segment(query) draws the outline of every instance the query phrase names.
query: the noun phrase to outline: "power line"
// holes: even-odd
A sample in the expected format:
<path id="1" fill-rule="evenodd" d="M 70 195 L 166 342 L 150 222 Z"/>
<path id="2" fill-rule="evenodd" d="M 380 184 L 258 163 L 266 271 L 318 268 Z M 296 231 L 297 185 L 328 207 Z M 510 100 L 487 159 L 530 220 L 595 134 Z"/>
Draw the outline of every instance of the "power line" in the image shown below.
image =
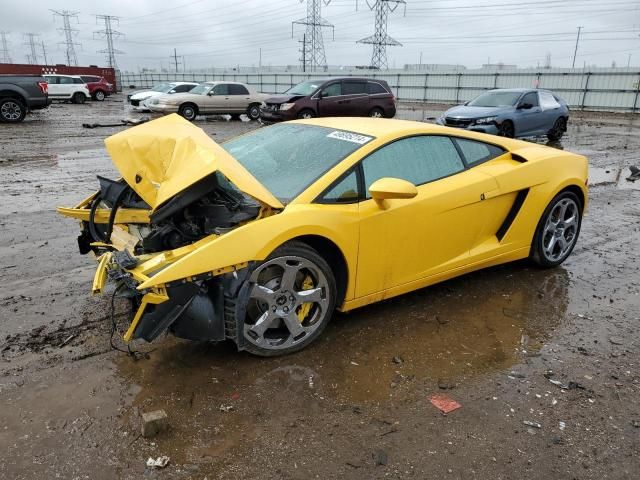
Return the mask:
<path id="1" fill-rule="evenodd" d="M 334 31 L 334 26 L 321 17 L 321 7 L 323 3 L 327 7 L 331 0 L 307 0 L 307 17 L 293 22 L 292 23 L 292 38 L 294 25 L 306 25 L 305 29 L 301 62 L 304 71 L 306 71 L 306 65 L 308 64 L 310 71 L 315 71 L 318 67 L 326 69 L 327 64 L 324 47 L 322 28 L 330 28 Z M 299 0 L 301 3 L 306 0 Z"/>
<path id="2" fill-rule="evenodd" d="M 116 59 L 115 55 L 124 53 L 114 47 L 114 38 L 122 37 L 122 33 L 112 29 L 112 22 L 119 23 L 119 17 L 108 15 L 95 15 L 97 21 L 104 20 L 105 29 L 94 32 L 94 34 L 107 39 L 107 49 L 99 50 L 98 53 L 106 53 L 107 66 L 111 68 L 117 69 Z"/>
<path id="3" fill-rule="evenodd" d="M 1 47 L 0 53 L 2 54 L 2 63 L 8 64 L 12 63 L 12 61 L 9 50 L 7 36 L 9 32 L 4 31 L 0 31 Z"/>
<path id="4" fill-rule="evenodd" d="M 25 33 L 25 37 L 26 39 L 25 43 L 29 48 L 31 54 L 27 54 L 27 64 L 38 64 L 38 56 L 36 48 L 37 44 L 39 43 L 38 40 L 39 35 L 34 33 Z"/>
<path id="5" fill-rule="evenodd" d="M 78 20 L 77 16 L 79 12 L 73 12 L 65 10 L 61 11 L 51 10 L 55 16 L 60 16 L 63 20 L 63 27 L 57 30 L 64 32 L 65 37 L 65 41 L 59 43 L 65 45 L 65 49 L 67 65 L 72 66 L 77 66 L 78 64 L 77 56 L 75 50 L 75 46 L 81 44 L 73 42 L 73 37 L 78 34 L 78 30 L 71 28 L 70 19 L 74 18 Z"/>
<path id="6" fill-rule="evenodd" d="M 375 34 L 357 41 L 357 43 L 372 44 L 373 48 L 372 56 L 370 66 L 379 69 L 388 69 L 386 49 L 387 46 L 402 46 L 402 44 L 388 35 L 387 31 L 388 15 L 396 10 L 396 9 L 402 3 L 405 7 L 406 14 L 406 4 L 405 0 L 377 0 L 372 4 L 367 0 L 367 4 L 371 10 L 375 10 Z"/>

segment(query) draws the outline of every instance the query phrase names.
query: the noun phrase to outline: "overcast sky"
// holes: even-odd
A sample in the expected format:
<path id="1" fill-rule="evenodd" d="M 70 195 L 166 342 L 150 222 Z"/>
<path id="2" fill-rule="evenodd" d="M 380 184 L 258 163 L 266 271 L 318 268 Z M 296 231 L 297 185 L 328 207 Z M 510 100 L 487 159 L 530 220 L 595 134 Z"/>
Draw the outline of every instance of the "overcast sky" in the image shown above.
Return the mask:
<path id="1" fill-rule="evenodd" d="M 56 30 L 62 26 L 62 18 L 53 16 L 49 9 L 78 11 L 78 20 L 72 20 L 72 27 L 79 31 L 75 39 L 82 46 L 77 48 L 79 64 L 105 64 L 105 55 L 96 52 L 106 47 L 106 41 L 94 36 L 93 32 L 105 27 L 97 24 L 93 13 L 120 16 L 120 22 L 113 27 L 124 35 L 115 41 L 116 47 L 126 53 L 117 56 L 119 66 L 125 70 L 170 67 L 173 48 L 185 59 L 186 67 L 219 67 L 237 65 L 258 65 L 260 47 L 263 65 L 299 64 L 299 43 L 304 27 L 296 25 L 292 39 L 291 22 L 306 17 L 306 4 L 295 0 L 175 0 L 168 2 L 145 0 L 105 0 L 90 2 L 85 0 L 29 1 L 0 0 L 0 30 L 8 31 L 9 50 L 14 63 L 26 63 L 25 32 L 36 32 L 45 43 L 49 63 L 65 63 L 62 33 Z M 406 14 L 402 5 L 389 16 L 388 33 L 404 45 L 400 47 L 388 47 L 388 66 L 401 68 L 405 63 L 418 63 L 422 53 L 422 63 L 464 64 L 468 67 L 478 67 L 487 61 L 528 66 L 544 65 L 546 54 L 551 54 L 551 65 L 559 67 L 571 66 L 578 25 L 583 27 L 576 65 L 591 64 L 609 67 L 614 60 L 618 66 L 626 66 L 631 53 L 631 65 L 640 65 L 640 0 L 406 0 Z M 365 65 L 370 63 L 371 45 L 355 44 L 356 40 L 371 35 L 374 30 L 374 14 L 363 0 L 347 0 L 333 0 L 322 8 L 322 16 L 335 27 L 335 40 L 329 28 L 324 31 L 326 58 L 329 65 Z"/>

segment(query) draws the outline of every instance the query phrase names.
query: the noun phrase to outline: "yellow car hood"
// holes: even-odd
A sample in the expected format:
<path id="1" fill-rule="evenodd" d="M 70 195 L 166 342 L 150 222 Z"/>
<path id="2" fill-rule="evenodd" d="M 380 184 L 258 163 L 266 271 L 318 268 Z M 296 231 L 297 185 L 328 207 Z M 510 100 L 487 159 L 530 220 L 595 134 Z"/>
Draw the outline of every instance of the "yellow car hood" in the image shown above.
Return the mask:
<path id="1" fill-rule="evenodd" d="M 149 206 L 154 210 L 168 200 L 201 179 L 217 171 L 221 173 L 243 192 L 266 205 L 279 209 L 284 208 L 281 202 L 276 198 L 237 161 L 227 152 L 210 138 L 205 132 L 177 114 L 173 114 L 131 128 L 105 139 L 106 148 L 115 165 L 124 179 Z"/>

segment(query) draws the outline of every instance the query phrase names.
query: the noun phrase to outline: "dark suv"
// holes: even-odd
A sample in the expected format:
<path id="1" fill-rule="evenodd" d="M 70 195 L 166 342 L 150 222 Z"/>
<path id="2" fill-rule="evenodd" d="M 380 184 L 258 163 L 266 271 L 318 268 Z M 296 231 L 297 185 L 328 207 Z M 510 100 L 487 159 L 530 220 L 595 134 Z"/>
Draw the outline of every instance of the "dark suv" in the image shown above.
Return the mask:
<path id="1" fill-rule="evenodd" d="M 334 116 L 347 116 L 394 117 L 396 112 L 396 101 L 389 86 L 385 81 L 376 79 L 347 77 L 305 81 L 289 89 L 283 94 L 267 98 L 260 108 L 261 118 L 268 121 L 279 121 L 303 118 Z"/>

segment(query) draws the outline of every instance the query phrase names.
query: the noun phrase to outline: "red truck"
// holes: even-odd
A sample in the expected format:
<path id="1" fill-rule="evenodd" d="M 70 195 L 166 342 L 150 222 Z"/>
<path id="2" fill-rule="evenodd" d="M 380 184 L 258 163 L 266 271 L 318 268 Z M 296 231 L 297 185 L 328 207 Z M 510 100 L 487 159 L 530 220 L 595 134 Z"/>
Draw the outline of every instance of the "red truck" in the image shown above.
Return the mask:
<path id="1" fill-rule="evenodd" d="M 114 89 L 113 84 L 109 83 L 105 78 L 100 76 L 86 75 L 80 75 L 80 76 L 87 86 L 90 94 L 93 100 L 102 101 L 108 96 L 114 93 Z"/>

